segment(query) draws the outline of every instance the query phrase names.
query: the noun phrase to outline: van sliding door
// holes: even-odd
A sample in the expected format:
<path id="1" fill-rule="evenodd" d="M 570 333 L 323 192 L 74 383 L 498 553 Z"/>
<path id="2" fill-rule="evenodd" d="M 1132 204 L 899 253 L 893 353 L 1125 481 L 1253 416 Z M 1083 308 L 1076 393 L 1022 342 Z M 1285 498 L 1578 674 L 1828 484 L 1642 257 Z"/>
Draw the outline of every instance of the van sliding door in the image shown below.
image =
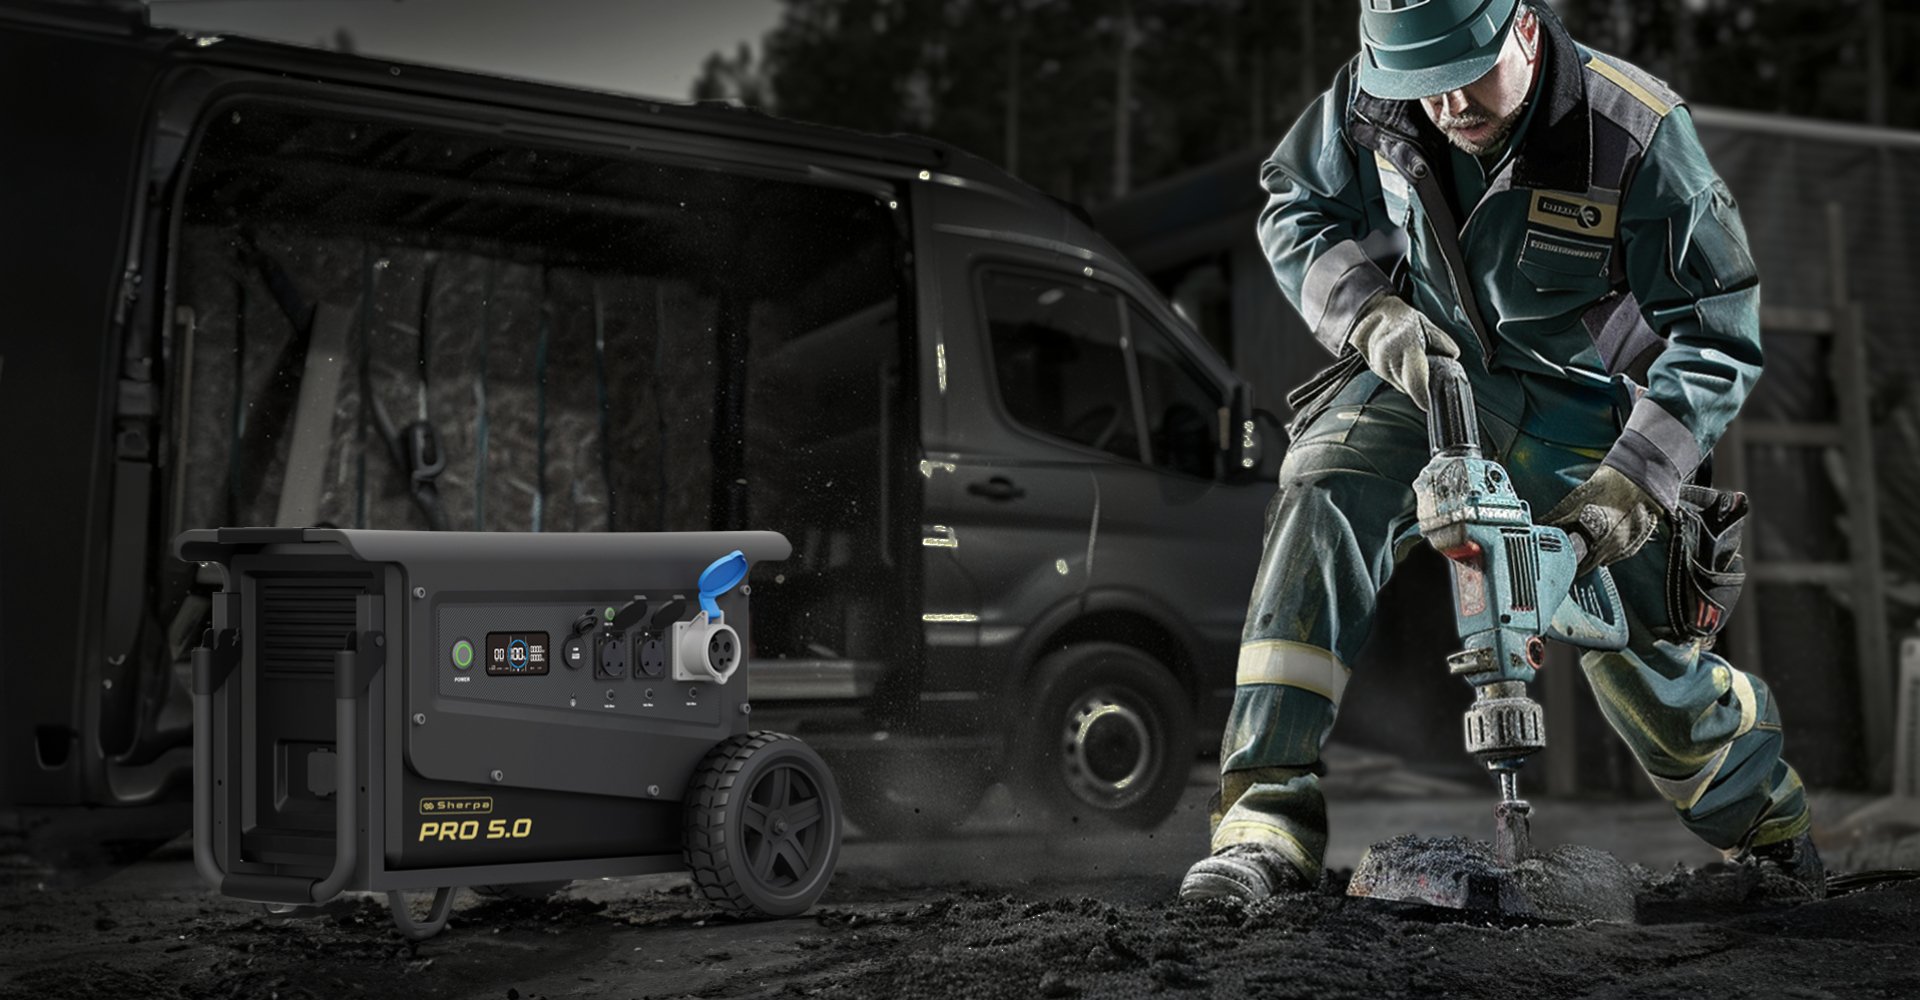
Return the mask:
<path id="1" fill-rule="evenodd" d="M 928 444 L 927 530 L 928 602 L 925 620 L 928 654 L 924 715 L 949 717 L 954 729 L 1010 678 L 1016 651 L 1030 624 L 1086 591 L 1096 548 L 1097 501 L 1092 467 L 1113 453 L 1139 447 L 1120 349 L 1107 300 L 1064 272 L 1053 255 L 953 232 L 940 233 L 939 270 L 945 312 L 944 434 Z M 972 730 L 998 731 L 995 720 L 974 718 Z"/>

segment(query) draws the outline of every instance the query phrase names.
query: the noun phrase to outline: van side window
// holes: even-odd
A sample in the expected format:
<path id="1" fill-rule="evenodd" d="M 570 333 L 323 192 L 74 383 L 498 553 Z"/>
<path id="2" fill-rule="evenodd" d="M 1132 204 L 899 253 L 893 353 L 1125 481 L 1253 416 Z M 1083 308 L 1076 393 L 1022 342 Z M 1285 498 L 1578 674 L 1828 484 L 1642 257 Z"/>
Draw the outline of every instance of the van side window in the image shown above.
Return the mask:
<path id="1" fill-rule="evenodd" d="M 1194 372 L 1174 340 L 1138 306 L 1128 303 L 1129 327 L 1140 379 L 1148 432 L 1151 462 L 1157 466 L 1204 478 L 1215 478 L 1222 454 L 1218 442 L 1218 409 L 1223 405 L 1218 389 Z"/>
<path id="2" fill-rule="evenodd" d="M 1137 461 L 1141 456 L 1114 295 L 1071 279 L 988 271 L 982 279 L 982 294 L 991 337 L 996 379 L 1004 406 L 1013 419 L 1031 429 Z"/>

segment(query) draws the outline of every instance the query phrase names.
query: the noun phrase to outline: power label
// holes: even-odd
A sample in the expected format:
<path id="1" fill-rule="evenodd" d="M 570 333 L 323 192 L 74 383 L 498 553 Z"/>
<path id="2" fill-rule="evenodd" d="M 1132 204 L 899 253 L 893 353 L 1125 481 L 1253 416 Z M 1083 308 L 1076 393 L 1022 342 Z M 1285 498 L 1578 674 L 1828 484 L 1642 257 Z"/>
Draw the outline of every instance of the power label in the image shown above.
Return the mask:
<path id="1" fill-rule="evenodd" d="M 500 818 L 487 820 L 450 818 L 442 820 L 427 820 L 420 823 L 416 842 L 443 841 L 511 840 L 530 838 L 533 828 L 532 818 L 521 817 L 510 819 Z"/>

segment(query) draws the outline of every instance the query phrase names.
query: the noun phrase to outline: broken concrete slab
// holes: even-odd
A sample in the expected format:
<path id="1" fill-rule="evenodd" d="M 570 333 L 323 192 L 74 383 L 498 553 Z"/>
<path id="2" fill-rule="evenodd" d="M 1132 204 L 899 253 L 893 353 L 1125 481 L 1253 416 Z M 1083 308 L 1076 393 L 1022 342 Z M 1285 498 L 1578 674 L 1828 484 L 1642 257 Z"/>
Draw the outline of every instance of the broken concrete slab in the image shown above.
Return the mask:
<path id="1" fill-rule="evenodd" d="M 1556 921 L 1606 920 L 1628 922 L 1635 920 L 1637 895 L 1650 876 L 1644 869 L 1624 864 L 1608 853 L 1579 845 L 1565 845 L 1535 855 L 1510 868 L 1500 866 L 1489 843 L 1460 837 L 1426 838 L 1406 835 L 1373 845 L 1363 857 L 1348 886 L 1349 895 L 1416 903 L 1516 917 Z"/>

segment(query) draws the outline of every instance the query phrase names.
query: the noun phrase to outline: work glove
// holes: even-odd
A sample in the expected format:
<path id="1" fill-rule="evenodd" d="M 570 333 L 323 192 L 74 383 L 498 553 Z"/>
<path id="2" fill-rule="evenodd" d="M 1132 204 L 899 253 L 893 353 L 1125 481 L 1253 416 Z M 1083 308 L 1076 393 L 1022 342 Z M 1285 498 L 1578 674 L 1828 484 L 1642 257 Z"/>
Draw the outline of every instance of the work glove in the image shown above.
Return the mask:
<path id="1" fill-rule="evenodd" d="M 1652 535 L 1663 512 L 1656 500 L 1646 491 L 1612 466 L 1602 465 L 1588 480 L 1577 487 L 1544 516 L 1546 524 L 1565 528 L 1571 534 L 1583 534 L 1587 541 L 1587 552 L 1578 565 L 1577 574 L 1583 575 L 1593 569 L 1625 559 L 1637 553 Z"/>
<path id="2" fill-rule="evenodd" d="M 1449 337 L 1422 314 L 1396 295 L 1382 293 L 1364 307 L 1347 340 L 1365 359 L 1370 369 L 1383 380 L 1408 395 L 1423 412 L 1428 406 L 1428 352 L 1458 358 L 1459 350 Z"/>

